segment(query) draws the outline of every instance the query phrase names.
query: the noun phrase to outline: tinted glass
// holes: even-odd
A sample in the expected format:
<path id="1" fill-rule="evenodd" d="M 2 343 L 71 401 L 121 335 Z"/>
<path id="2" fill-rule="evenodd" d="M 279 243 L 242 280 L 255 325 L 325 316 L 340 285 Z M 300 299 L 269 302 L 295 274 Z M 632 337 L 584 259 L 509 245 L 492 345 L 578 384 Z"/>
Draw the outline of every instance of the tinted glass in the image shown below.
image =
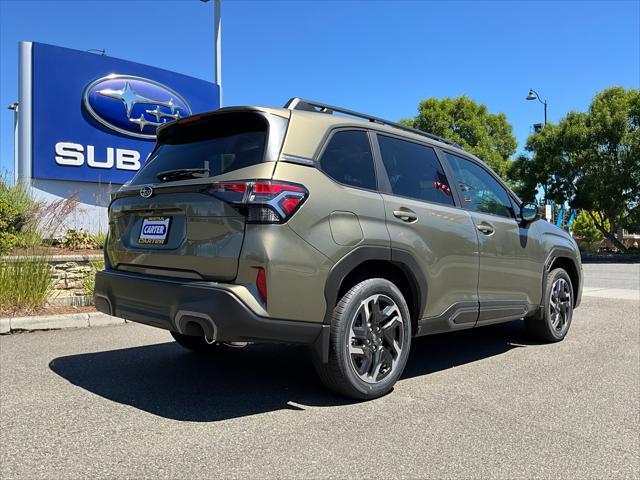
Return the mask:
<path id="1" fill-rule="evenodd" d="M 161 143 L 134 178 L 131 184 L 141 184 L 209 177 L 218 175 L 262 162 L 268 134 L 268 124 L 265 119 L 255 114 L 237 113 L 217 116 L 203 121 L 177 126 L 175 133 Z"/>
<path id="2" fill-rule="evenodd" d="M 483 168 L 473 162 L 451 154 L 446 153 L 447 157 L 450 163 L 460 187 L 464 207 L 470 210 L 483 213 L 487 213 L 507 217 L 514 217 L 509 196 L 504 188 Z"/>
<path id="3" fill-rule="evenodd" d="M 427 201 L 450 205 L 454 204 L 448 182 L 441 165 L 434 150 L 429 147 L 391 137 L 378 135 L 378 139 L 384 164 L 391 184 L 392 192 L 395 194 Z"/>
<path id="4" fill-rule="evenodd" d="M 338 182 L 344 184 L 367 189 L 376 189 L 376 184 L 373 159 L 367 133 L 363 131 L 339 131 L 334 134 L 322 155 L 320 162 L 321 169 Z"/>

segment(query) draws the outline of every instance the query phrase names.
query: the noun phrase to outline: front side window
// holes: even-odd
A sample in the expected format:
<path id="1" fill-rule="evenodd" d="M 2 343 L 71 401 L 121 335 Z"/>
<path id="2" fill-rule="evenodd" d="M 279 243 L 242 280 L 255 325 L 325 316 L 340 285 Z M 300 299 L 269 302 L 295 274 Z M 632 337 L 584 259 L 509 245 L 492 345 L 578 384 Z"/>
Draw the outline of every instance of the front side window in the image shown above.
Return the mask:
<path id="1" fill-rule="evenodd" d="M 365 189 L 376 190 L 376 181 L 372 154 L 367 132 L 356 130 L 350 131 L 338 131 L 331 138 L 320 159 L 320 168 L 328 175 L 339 183 Z"/>
<path id="2" fill-rule="evenodd" d="M 448 205 L 455 205 L 446 176 L 433 148 L 426 146 L 378 134 L 378 140 L 384 165 L 391 185 L 392 192 L 397 195 Z"/>
<path id="3" fill-rule="evenodd" d="M 452 154 L 446 153 L 447 158 L 459 184 L 464 208 L 473 211 L 513 218 L 513 212 L 509 196 L 505 190 L 493 177 L 490 173 L 480 166 L 473 162 Z"/>

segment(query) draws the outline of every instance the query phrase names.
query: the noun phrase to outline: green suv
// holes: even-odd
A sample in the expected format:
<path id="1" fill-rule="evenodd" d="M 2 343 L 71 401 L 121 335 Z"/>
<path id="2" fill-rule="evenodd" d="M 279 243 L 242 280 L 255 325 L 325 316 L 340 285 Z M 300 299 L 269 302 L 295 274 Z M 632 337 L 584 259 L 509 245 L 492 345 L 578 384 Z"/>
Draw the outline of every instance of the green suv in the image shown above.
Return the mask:
<path id="1" fill-rule="evenodd" d="M 278 342 L 309 345 L 320 378 L 330 389 L 357 399 L 375 398 L 389 392 L 404 370 L 413 337 L 523 319 L 528 332 L 545 341 L 563 340 L 581 298 L 582 270 L 578 248 L 569 234 L 539 218 L 536 205 L 522 202 L 482 161 L 447 140 L 388 121 L 325 104 L 294 98 L 284 108 L 232 107 L 180 119 L 159 128 L 155 148 L 137 175 L 114 194 L 109 210 L 109 231 L 105 251 L 106 269 L 96 276 L 95 303 L 100 312 L 168 330 L 179 344 L 194 351 L 214 351 L 234 342 Z"/>

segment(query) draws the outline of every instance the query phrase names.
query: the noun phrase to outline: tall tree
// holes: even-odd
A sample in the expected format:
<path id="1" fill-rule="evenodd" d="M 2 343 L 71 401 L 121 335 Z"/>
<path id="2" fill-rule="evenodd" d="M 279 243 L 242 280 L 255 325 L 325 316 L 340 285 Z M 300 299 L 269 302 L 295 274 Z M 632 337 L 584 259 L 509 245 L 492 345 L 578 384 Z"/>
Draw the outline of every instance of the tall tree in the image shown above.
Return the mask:
<path id="1" fill-rule="evenodd" d="M 495 114 L 489 113 L 486 105 L 479 104 L 465 96 L 454 98 L 429 98 L 420 102 L 417 117 L 400 121 L 405 125 L 438 135 L 458 143 L 464 148 L 484 161 L 499 174 L 504 177 L 508 173 L 510 162 L 508 158 L 516 152 L 517 141 L 513 134 L 511 125 L 507 122 L 506 117 L 503 113 Z"/>
<path id="2" fill-rule="evenodd" d="M 587 112 L 571 112 L 556 125 L 549 124 L 539 132 L 529 136 L 526 147 L 529 155 L 521 156 L 514 162 L 510 171 L 511 178 L 515 180 L 520 191 L 529 191 L 541 186 L 546 198 L 561 202 L 569 202 L 572 207 L 587 210 L 597 228 L 620 249 L 625 250 L 616 233 L 621 229 L 638 225 L 640 197 L 640 90 L 612 87 L 596 94 Z"/>

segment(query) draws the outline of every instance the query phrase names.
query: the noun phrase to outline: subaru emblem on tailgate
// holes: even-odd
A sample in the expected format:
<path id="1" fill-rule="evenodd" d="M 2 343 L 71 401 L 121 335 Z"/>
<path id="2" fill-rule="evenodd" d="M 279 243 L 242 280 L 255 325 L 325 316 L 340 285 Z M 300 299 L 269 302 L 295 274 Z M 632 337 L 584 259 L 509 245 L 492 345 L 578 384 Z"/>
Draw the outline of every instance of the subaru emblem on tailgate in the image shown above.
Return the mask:
<path id="1" fill-rule="evenodd" d="M 125 135 L 152 140 L 156 138 L 156 128 L 166 123 L 192 114 L 191 110 L 185 99 L 175 91 L 168 87 L 152 80 L 128 75 L 110 75 L 95 80 L 86 87 L 83 96 L 83 102 L 86 110 L 95 120 L 112 130 Z"/>
<path id="2" fill-rule="evenodd" d="M 144 198 L 148 198 L 152 196 L 153 192 L 153 191 L 152 187 L 148 186 L 145 186 L 141 188 L 139 194 Z"/>

